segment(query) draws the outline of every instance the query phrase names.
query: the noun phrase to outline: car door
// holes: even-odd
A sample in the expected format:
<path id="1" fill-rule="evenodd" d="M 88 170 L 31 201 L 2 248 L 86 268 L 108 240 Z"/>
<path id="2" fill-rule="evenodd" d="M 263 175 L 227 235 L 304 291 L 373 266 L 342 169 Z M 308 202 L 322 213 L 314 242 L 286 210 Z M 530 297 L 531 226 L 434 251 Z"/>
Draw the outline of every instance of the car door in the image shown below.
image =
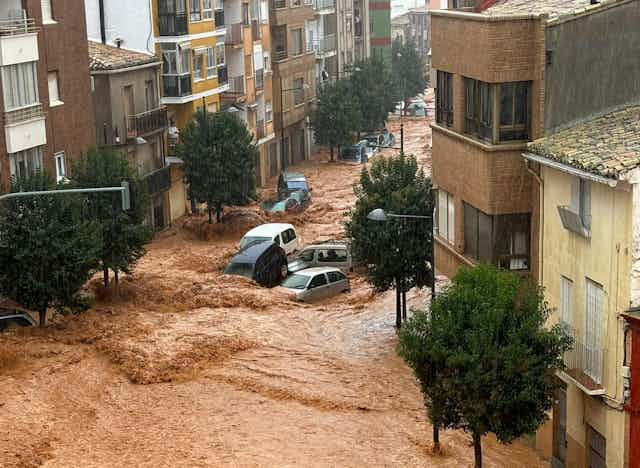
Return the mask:
<path id="1" fill-rule="evenodd" d="M 283 240 L 283 248 L 287 254 L 293 253 L 297 249 L 298 245 L 296 233 L 293 229 L 288 229 L 281 233 Z"/>
<path id="2" fill-rule="evenodd" d="M 317 273 L 312 279 L 309 283 L 307 287 L 307 294 L 305 294 L 305 300 L 309 301 L 321 299 L 327 296 L 328 292 L 328 282 L 325 273 Z"/>
<path id="3" fill-rule="evenodd" d="M 332 271 L 327 273 L 327 279 L 328 277 L 330 295 L 335 295 L 339 294 L 344 291 L 348 291 L 350 289 L 349 285 L 348 280 L 344 274 L 338 271 Z"/>

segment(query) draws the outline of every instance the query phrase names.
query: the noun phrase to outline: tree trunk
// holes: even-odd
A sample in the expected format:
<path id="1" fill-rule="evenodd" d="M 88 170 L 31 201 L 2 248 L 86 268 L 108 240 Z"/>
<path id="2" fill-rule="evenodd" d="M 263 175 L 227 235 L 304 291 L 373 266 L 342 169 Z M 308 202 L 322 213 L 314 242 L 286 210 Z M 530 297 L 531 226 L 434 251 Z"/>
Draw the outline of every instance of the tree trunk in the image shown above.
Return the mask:
<path id="1" fill-rule="evenodd" d="M 402 293 L 402 317 L 403 321 L 406 321 L 407 320 L 407 316 L 406 297 L 406 291 L 403 290 Z"/>
<path id="2" fill-rule="evenodd" d="M 212 208 L 207 203 L 208 217 L 208 224 L 212 224 Z"/>
<path id="3" fill-rule="evenodd" d="M 475 468 L 482 468 L 482 453 L 481 440 L 481 436 L 479 433 L 475 432 L 473 434 L 473 439 L 475 459 Z"/>
<path id="4" fill-rule="evenodd" d="M 401 328 L 402 319 L 401 314 L 401 295 L 399 282 L 396 278 L 396 328 L 399 329 Z"/>
<path id="5" fill-rule="evenodd" d="M 434 422 L 433 427 L 433 452 L 436 454 L 440 452 L 439 431 L 439 426 L 438 424 Z"/>
<path id="6" fill-rule="evenodd" d="M 114 278 L 115 296 L 118 297 L 119 297 L 119 271 L 118 269 L 114 269 Z"/>
<path id="7" fill-rule="evenodd" d="M 42 307 L 38 312 L 39 316 L 39 324 L 40 328 L 44 328 L 46 323 L 46 305 L 43 309 Z"/>
<path id="8" fill-rule="evenodd" d="M 104 287 L 107 288 L 109 287 L 109 271 L 107 267 L 104 267 L 103 270 L 103 275 Z"/>
<path id="9" fill-rule="evenodd" d="M 222 214 L 223 208 L 222 204 L 218 204 L 216 207 L 216 221 L 218 224 L 222 222 Z"/>
<path id="10" fill-rule="evenodd" d="M 333 146 L 330 146 L 330 162 L 333 162 L 334 160 L 334 150 Z"/>

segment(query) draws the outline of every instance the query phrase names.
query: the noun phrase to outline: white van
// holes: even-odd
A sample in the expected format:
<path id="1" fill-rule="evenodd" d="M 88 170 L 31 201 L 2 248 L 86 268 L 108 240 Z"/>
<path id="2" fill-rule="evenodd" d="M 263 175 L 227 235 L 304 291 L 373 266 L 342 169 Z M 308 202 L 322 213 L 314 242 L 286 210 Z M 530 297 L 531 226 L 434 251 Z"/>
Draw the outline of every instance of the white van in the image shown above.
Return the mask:
<path id="1" fill-rule="evenodd" d="M 293 225 L 284 223 L 271 223 L 258 226 L 252 229 L 244 235 L 240 243 L 240 251 L 251 245 L 257 243 L 271 240 L 281 247 L 287 255 L 291 254 L 298 250 L 299 246 L 297 234 Z"/>

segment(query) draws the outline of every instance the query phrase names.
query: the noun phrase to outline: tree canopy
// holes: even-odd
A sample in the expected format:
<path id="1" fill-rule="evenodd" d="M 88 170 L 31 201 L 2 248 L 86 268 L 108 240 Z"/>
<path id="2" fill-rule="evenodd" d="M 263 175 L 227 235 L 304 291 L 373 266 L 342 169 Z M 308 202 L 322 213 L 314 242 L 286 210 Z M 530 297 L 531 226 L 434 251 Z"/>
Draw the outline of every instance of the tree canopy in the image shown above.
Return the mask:
<path id="1" fill-rule="evenodd" d="M 355 188 L 356 202 L 345 224 L 346 234 L 351 240 L 353 257 L 367 266 L 367 278 L 377 291 L 384 291 L 394 287 L 403 292 L 415 287 L 423 287 L 431 284 L 433 277 L 431 270 L 432 219 L 390 219 L 386 222 L 378 222 L 367 219 L 367 215 L 373 210 L 379 208 L 394 214 L 426 216 L 432 217 L 434 206 L 431 181 L 418 166 L 415 157 L 401 154 L 387 158 L 376 158 L 368 169 L 363 169 L 359 183 Z"/>
<path id="2" fill-rule="evenodd" d="M 121 210 L 121 198 L 111 193 L 98 193 L 86 195 L 88 208 L 87 213 L 90 219 L 94 220 L 101 226 L 103 242 L 100 257 L 100 266 L 105 276 L 105 286 L 108 286 L 108 269 L 114 271 L 117 283 L 119 270 L 129 274 L 132 268 L 146 252 L 144 245 L 152 238 L 152 230 L 145 222 L 150 210 L 150 199 L 145 182 L 139 178 L 123 153 L 114 148 L 93 148 L 74 165 L 73 176 L 73 185 L 79 188 L 93 188 L 119 186 L 122 181 L 129 181 L 131 196 L 133 202 L 130 210 L 125 211 Z"/>
<path id="3" fill-rule="evenodd" d="M 394 87 L 398 99 L 408 99 L 424 91 L 427 86 L 425 72 L 426 68 L 425 59 L 419 53 L 414 43 L 410 41 L 405 42 L 397 36 L 392 43 L 392 60 L 391 65 Z"/>
<path id="4" fill-rule="evenodd" d="M 332 160 L 334 147 L 352 144 L 353 132 L 358 130 L 361 113 L 359 103 L 354 97 L 354 91 L 350 83 L 344 79 L 333 82 L 326 83 L 319 87 L 316 106 L 311 115 L 311 124 L 314 130 L 314 137 L 317 144 L 329 146 Z"/>
<path id="5" fill-rule="evenodd" d="M 439 427 L 463 429 L 472 435 L 477 468 L 482 464 L 481 437 L 491 431 L 502 443 L 508 443 L 523 435 L 535 431 L 545 420 L 547 411 L 551 408 L 556 385 L 554 370 L 563 368 L 562 354 L 571 347 L 571 340 L 560 325 L 548 329 L 544 327 L 550 312 L 544 299 L 542 290 L 518 276 L 487 265 L 481 265 L 470 269 L 460 269 L 449 287 L 434 300 L 430 313 L 416 313 L 400 332 L 399 352 L 413 369 L 420 383 L 431 422 Z"/>
<path id="6" fill-rule="evenodd" d="M 62 309 L 77 305 L 77 293 L 98 266 L 102 247 L 102 232 L 99 224 L 88 218 L 82 197 L 75 195 L 46 195 L 9 199 L 0 204 L 0 266 L 0 293 L 28 309 L 38 311 L 41 327 L 45 324 L 47 309 L 51 307 Z M 11 192 L 53 190 L 53 182 L 46 174 L 38 173 L 30 179 L 13 180 Z"/>
<path id="7" fill-rule="evenodd" d="M 210 223 L 212 211 L 216 211 L 217 222 L 221 221 L 222 210 L 225 205 L 247 203 L 256 195 L 255 163 L 259 156 L 258 148 L 253 142 L 253 137 L 243 121 L 226 112 L 210 113 L 200 109 L 182 132 L 181 142 L 176 149 L 177 155 L 184 161 L 186 177 L 190 192 L 198 201 L 207 203 Z"/>

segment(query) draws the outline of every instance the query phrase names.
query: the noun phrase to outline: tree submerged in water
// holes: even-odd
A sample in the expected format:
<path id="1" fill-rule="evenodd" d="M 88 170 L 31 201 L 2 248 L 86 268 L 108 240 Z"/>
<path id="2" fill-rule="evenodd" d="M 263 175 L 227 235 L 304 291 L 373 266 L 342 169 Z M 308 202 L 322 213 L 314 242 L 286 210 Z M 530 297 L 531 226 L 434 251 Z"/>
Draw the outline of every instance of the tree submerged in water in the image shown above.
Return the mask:
<path id="1" fill-rule="evenodd" d="M 545 420 L 553 402 L 553 396 L 558 384 L 554 378 L 554 371 L 563 368 L 563 353 L 571 348 L 572 340 L 559 324 L 548 330 L 545 325 L 550 312 L 541 289 L 511 273 L 500 271 L 491 266 L 483 265 L 470 269 L 460 269 L 449 287 L 435 299 L 430 313 L 416 313 L 403 328 L 399 336 L 399 353 L 412 368 L 420 384 L 429 418 L 435 428 L 462 429 L 472 435 L 475 457 L 475 467 L 482 467 L 481 437 L 492 431 L 501 443 L 509 443 L 526 434 L 534 432 Z"/>

